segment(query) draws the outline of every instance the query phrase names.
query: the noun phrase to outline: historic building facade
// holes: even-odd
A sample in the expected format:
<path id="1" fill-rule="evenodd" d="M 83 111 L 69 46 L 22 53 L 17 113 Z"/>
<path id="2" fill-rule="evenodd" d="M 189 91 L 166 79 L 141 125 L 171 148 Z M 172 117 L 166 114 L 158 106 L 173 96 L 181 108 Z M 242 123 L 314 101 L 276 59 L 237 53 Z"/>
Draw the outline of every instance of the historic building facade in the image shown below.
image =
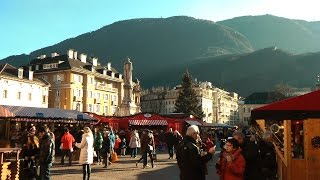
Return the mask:
<path id="1" fill-rule="evenodd" d="M 93 112 L 100 115 L 111 115 L 124 116 L 139 113 L 140 111 L 140 82 L 136 83 L 132 81 L 132 64 L 128 58 L 125 64 L 130 64 L 130 67 L 126 69 L 124 76 L 111 66 L 110 62 L 106 65 L 102 65 L 98 62 L 98 58 L 92 57 L 87 57 L 87 55 L 70 49 L 67 54 L 61 55 L 55 52 L 49 57 L 42 55 L 30 62 L 24 69 L 28 69 L 33 70 L 35 77 L 41 78 L 51 83 L 51 86 L 49 94 L 49 107 L 56 108 L 75 110 L 86 112 Z M 129 104 L 128 95 L 131 100 Z"/>
<path id="2" fill-rule="evenodd" d="M 231 125 L 236 125 L 238 122 L 238 94 L 232 92 L 228 92 L 213 86 L 210 82 L 200 82 L 196 83 L 194 88 L 197 94 L 199 102 L 205 115 L 202 120 L 208 123 L 225 123 Z M 173 89 L 159 88 L 154 88 L 149 90 L 145 90 L 142 94 L 141 99 L 141 104 L 142 112 L 153 112 L 163 114 L 167 114 L 175 112 L 175 104 L 177 99 L 179 95 L 179 90 L 182 86 L 177 86 Z"/>
<path id="3" fill-rule="evenodd" d="M 48 94 L 50 85 L 47 81 L 33 77 L 33 71 L 27 70 L 22 69 L 24 68 L 17 68 L 9 64 L 0 65 L 0 105 L 20 106 L 33 107 L 39 107 L 48 108 Z"/>

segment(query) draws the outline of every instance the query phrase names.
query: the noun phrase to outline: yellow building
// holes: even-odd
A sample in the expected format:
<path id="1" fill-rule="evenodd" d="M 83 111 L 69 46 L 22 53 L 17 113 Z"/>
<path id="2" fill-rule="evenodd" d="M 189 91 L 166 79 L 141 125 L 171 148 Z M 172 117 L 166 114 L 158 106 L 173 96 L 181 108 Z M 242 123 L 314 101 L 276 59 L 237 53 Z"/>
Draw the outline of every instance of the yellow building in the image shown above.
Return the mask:
<path id="1" fill-rule="evenodd" d="M 49 108 L 55 108 L 75 110 L 86 112 L 93 112 L 100 115 L 126 115 L 135 114 L 140 112 L 140 84 L 132 82 L 132 68 L 128 70 L 131 74 L 131 91 L 124 85 L 127 78 L 122 76 L 115 68 L 111 67 L 111 63 L 109 63 L 105 66 L 100 64 L 97 58 L 89 57 L 85 54 L 78 54 L 78 52 L 73 50 L 68 50 L 67 54 L 61 55 L 52 52 L 50 57 L 46 57 L 46 55 L 42 55 L 30 62 L 27 68 L 32 69 L 34 72 L 35 77 L 44 79 L 51 83 L 51 87 L 49 93 Z M 127 95 L 129 90 L 130 92 L 132 102 L 130 102 L 131 112 L 124 108 L 123 108 L 127 102 L 122 102 L 126 93 Z"/>

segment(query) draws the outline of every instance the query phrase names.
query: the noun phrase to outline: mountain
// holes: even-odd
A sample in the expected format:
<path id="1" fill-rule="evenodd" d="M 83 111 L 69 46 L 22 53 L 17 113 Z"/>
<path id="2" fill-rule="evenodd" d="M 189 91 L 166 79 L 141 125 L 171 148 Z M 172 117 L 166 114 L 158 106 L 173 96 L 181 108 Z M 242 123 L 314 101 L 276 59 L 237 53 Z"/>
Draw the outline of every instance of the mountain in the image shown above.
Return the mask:
<path id="1" fill-rule="evenodd" d="M 234 91 L 239 93 L 243 96 L 246 96 L 255 91 L 271 91 L 273 87 L 277 84 L 285 83 L 293 87 L 303 88 L 304 87 L 313 87 L 316 81 L 316 78 L 319 73 L 320 60 L 320 52 L 316 53 L 310 53 L 298 55 L 294 55 L 283 50 L 272 47 L 256 51 L 251 53 L 239 55 L 231 55 L 209 58 L 205 58 L 200 61 L 199 60 L 195 63 L 188 66 L 188 70 L 192 73 L 193 76 L 203 81 L 211 81 L 215 85 L 230 91 Z"/>
<path id="2" fill-rule="evenodd" d="M 250 52 L 253 50 L 248 39 L 241 34 L 236 32 L 232 29 L 215 23 L 210 21 L 181 16 L 167 18 L 158 18 L 136 19 L 120 21 L 104 27 L 96 31 L 84 34 L 74 38 L 68 39 L 52 46 L 43 48 L 35 51 L 30 54 L 30 58 L 34 58 L 42 54 L 49 54 L 55 51 L 63 53 L 72 48 L 80 52 L 86 53 L 90 56 L 95 56 L 99 58 L 101 62 L 105 63 L 109 60 L 119 68 L 123 63 L 118 61 L 128 56 L 133 60 L 136 72 L 146 71 L 144 72 L 154 72 L 155 68 L 165 68 L 169 66 L 183 64 L 195 58 L 202 57 L 215 56 L 225 54 Z M 11 56 L 9 59 L 13 59 Z"/>
<path id="3" fill-rule="evenodd" d="M 320 51 L 320 22 L 310 22 L 299 20 L 295 20 L 269 15 L 264 15 L 260 16 L 248 16 L 238 17 L 231 19 L 218 22 L 216 23 L 232 28 L 247 37 L 255 50 L 273 46 L 296 53 L 300 53 Z"/>
<path id="4" fill-rule="evenodd" d="M 52 52 L 57 52 L 64 55 L 69 48 L 74 49 L 81 53 L 85 53 L 89 56 L 97 57 L 102 64 L 112 61 L 112 66 L 122 71 L 124 58 L 129 57 L 133 61 L 134 69 L 134 76 L 142 82 L 142 86 L 146 88 L 154 86 L 173 86 L 180 82 L 182 73 L 187 69 L 192 73 L 193 77 L 203 81 L 212 81 L 214 85 L 246 95 L 254 91 L 264 91 L 268 90 L 278 83 L 286 83 L 298 87 L 311 86 L 314 78 L 318 73 L 316 69 L 320 53 L 304 53 L 320 51 L 320 22 L 311 22 L 289 19 L 268 15 L 263 16 L 249 16 L 239 17 L 219 22 L 215 22 L 183 16 L 178 16 L 167 18 L 152 18 L 134 19 L 116 22 L 91 32 L 73 38 L 67 39 L 57 44 L 34 51 L 29 55 L 24 55 L 11 56 L 0 61 L 2 63 L 9 63 L 16 66 L 24 65 L 34 58 L 42 54 L 48 55 Z M 303 53 L 300 55 L 294 54 Z"/>

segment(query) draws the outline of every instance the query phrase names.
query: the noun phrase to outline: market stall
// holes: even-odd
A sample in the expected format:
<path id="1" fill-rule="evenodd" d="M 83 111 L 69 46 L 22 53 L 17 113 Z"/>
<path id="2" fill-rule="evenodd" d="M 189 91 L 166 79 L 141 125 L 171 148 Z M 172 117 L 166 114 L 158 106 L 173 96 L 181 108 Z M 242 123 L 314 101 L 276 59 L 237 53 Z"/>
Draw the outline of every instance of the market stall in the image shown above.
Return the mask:
<path id="1" fill-rule="evenodd" d="M 320 175 L 320 102 L 320 91 L 315 91 L 308 94 L 288 99 L 264 106 L 253 110 L 251 115 L 252 119 L 252 124 L 257 130 L 257 134 L 262 134 L 263 131 L 270 130 L 274 136 L 274 143 L 276 147 L 278 163 L 278 173 L 279 179 L 290 180 L 299 180 L 303 179 L 310 180 L 314 180 L 319 179 Z"/>
<path id="2" fill-rule="evenodd" d="M 0 135 L 1 147 L 10 147 L 12 148 L 17 147 L 21 147 L 21 143 L 20 141 L 21 137 L 25 131 L 28 131 L 31 126 L 39 127 L 45 124 L 54 132 L 56 128 L 64 126 L 74 127 L 88 125 L 97 120 L 85 114 L 78 111 L 72 110 L 66 110 L 54 108 L 42 108 L 30 107 L 12 106 L 0 105 Z M 8 141 L 10 143 L 8 146 Z"/>

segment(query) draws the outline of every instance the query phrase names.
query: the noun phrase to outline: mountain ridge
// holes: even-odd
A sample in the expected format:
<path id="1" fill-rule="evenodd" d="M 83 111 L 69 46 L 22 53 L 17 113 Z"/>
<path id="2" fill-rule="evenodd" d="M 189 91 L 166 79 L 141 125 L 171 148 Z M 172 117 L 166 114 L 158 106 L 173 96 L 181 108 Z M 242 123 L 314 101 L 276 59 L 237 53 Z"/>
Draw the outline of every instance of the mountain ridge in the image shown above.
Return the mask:
<path id="1" fill-rule="evenodd" d="M 93 56 L 98 57 L 102 65 L 110 61 L 116 69 L 122 69 L 123 58 L 130 57 L 135 67 L 134 76 L 140 79 L 143 87 L 149 87 L 161 85 L 175 86 L 179 82 L 182 72 L 187 68 L 194 72 L 193 77 L 206 78 L 216 84 L 237 92 L 238 88 L 241 94 L 247 94 L 252 91 L 262 89 L 254 86 L 255 81 L 251 81 L 252 77 L 257 80 L 265 81 L 264 90 L 279 82 L 262 76 L 267 76 L 266 72 L 283 75 L 283 82 L 292 82 L 284 75 L 277 71 L 283 70 L 276 66 L 284 64 L 292 69 L 298 69 L 296 59 L 306 59 L 317 56 L 312 53 L 307 55 L 303 53 L 320 51 L 320 22 L 312 22 L 288 19 L 270 15 L 261 16 L 244 16 L 216 22 L 185 16 L 177 16 L 165 18 L 139 18 L 119 21 L 84 34 L 64 40 L 56 44 L 36 50 L 27 55 L 10 56 L 4 59 L 0 63 L 8 63 L 18 66 L 22 65 L 42 54 L 48 55 L 52 52 L 57 52 L 64 55 L 68 49 L 74 49 L 80 53 L 86 53 L 89 57 Z M 253 84 L 247 84 L 248 90 L 244 89 L 238 81 L 253 82 Z M 293 85 L 300 86 L 307 83 L 302 80 L 300 84 L 294 81 Z M 262 67 L 263 72 L 252 71 Z M 247 66 L 253 69 L 240 70 Z M 310 63 L 318 63 L 315 61 L 306 60 Z M 269 66 L 268 62 L 275 64 Z M 207 69 L 208 73 L 201 69 Z M 221 72 L 224 68 L 226 72 Z M 314 74 L 306 73 L 310 75 L 314 76 Z"/>

